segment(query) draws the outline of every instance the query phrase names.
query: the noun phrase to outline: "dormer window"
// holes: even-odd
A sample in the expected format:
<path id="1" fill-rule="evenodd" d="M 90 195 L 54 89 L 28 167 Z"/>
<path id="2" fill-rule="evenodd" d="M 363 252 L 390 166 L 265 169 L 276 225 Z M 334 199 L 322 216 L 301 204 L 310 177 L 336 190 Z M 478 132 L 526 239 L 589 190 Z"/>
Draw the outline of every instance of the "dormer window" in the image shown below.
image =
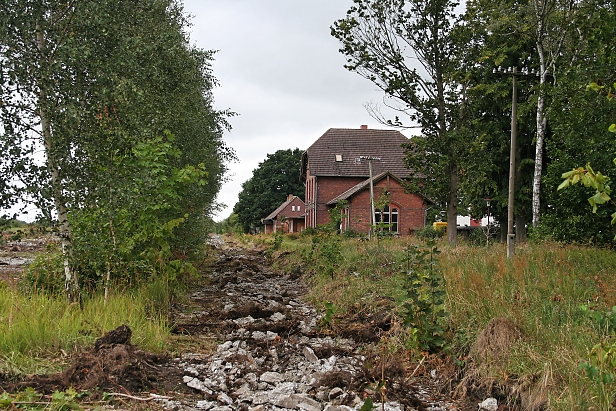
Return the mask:
<path id="1" fill-rule="evenodd" d="M 342 162 L 343 160 L 343 158 L 341 154 L 336 154 L 335 157 L 335 161 L 338 162 Z"/>

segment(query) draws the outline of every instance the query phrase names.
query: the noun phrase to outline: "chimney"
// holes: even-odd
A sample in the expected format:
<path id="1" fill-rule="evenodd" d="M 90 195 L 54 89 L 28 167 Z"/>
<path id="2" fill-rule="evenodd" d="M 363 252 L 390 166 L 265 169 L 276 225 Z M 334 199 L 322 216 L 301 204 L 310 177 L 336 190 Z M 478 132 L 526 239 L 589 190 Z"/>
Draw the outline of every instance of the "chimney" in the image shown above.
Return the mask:
<path id="1" fill-rule="evenodd" d="M 366 125 L 361 125 L 360 129 L 364 130 L 368 129 L 368 126 Z"/>
<path id="2" fill-rule="evenodd" d="M 288 194 L 287 201 L 291 201 L 294 197 L 294 195 L 292 194 Z"/>

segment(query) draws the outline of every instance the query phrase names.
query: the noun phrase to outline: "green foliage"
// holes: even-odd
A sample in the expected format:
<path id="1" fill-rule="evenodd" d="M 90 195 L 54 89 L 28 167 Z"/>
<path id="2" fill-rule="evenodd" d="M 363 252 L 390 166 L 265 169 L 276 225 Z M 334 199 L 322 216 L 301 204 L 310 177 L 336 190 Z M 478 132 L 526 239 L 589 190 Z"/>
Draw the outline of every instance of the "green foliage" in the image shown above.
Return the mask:
<path id="1" fill-rule="evenodd" d="M 214 111 L 212 92 L 217 83 L 210 70 L 214 52 L 193 48 L 187 36 L 188 22 L 180 3 L 174 0 L 153 0 L 118 2 L 107 0 L 80 4 L 52 1 L 5 1 L 0 7 L 0 49 L 3 59 L 0 93 L 0 148 L 5 155 L 1 165 L 0 197 L 4 193 L 3 185 L 19 181 L 20 186 L 6 188 L 15 196 L 40 208 L 45 219 L 49 221 L 57 215 L 65 242 L 75 239 L 74 250 L 68 244 L 66 256 L 73 274 L 84 273 L 90 281 L 117 264 L 130 266 L 136 255 L 148 248 L 146 259 L 169 259 L 172 253 L 183 258 L 204 241 L 212 212 L 216 209 L 215 198 L 223 181 L 227 163 L 235 157 L 221 139 L 228 127 L 227 118 L 233 113 Z M 41 167 L 31 153 L 44 150 L 46 163 Z M 122 261 L 126 254 L 133 259 Z M 77 232 L 71 235 L 72 224 Z"/>
<path id="2" fill-rule="evenodd" d="M 286 200 L 288 195 L 292 194 L 303 199 L 305 190 L 303 184 L 300 180 L 300 169 L 302 150 L 296 149 L 279 150 L 272 154 L 267 154 L 267 159 L 260 163 L 253 173 L 252 177 L 242 184 L 242 190 L 238 196 L 239 200 L 234 207 L 233 212 L 238 215 L 238 220 L 246 234 L 261 227 L 261 219 L 265 218 Z"/>
<path id="3" fill-rule="evenodd" d="M 410 245 L 406 250 L 406 255 L 404 261 L 404 290 L 406 294 L 406 299 L 403 305 L 404 311 L 404 322 L 406 326 L 411 328 L 410 334 L 412 338 L 410 342 L 414 348 L 431 351 L 442 348 L 445 344 L 444 334 L 446 318 L 448 314 L 445 307 L 446 294 L 444 278 L 437 264 L 437 257 L 440 252 L 433 241 L 428 241 L 424 247 Z"/>
<path id="4" fill-rule="evenodd" d="M 414 236 L 422 240 L 428 240 L 442 238 L 445 234 L 445 229 L 436 229 L 431 225 L 427 225 L 416 231 L 415 230 Z"/>
<path id="5" fill-rule="evenodd" d="M 283 241 L 284 236 L 283 235 L 281 232 L 277 231 L 274 236 L 274 239 L 270 246 L 271 250 L 275 251 L 279 250 Z"/>
<path id="6" fill-rule="evenodd" d="M 608 203 L 615 207 L 616 203 L 611 197 L 612 191 L 610 185 L 612 179 L 598 171 L 596 172 L 587 161 L 586 167 L 578 167 L 562 173 L 559 177 L 564 180 L 558 186 L 557 191 L 574 186 L 579 183 L 585 187 L 592 189 L 593 195 L 587 199 L 591 206 L 594 216 L 590 217 L 586 214 L 582 214 L 574 208 L 564 211 L 565 218 L 577 217 L 581 224 L 585 226 L 584 234 L 590 239 L 598 238 L 602 239 L 601 243 L 610 244 L 610 239 L 603 238 L 614 230 L 607 230 L 607 212 L 599 209 L 599 206 Z M 591 151 L 585 154 L 593 157 L 599 163 L 599 167 L 605 170 L 611 168 L 616 161 L 613 157 L 613 153 L 616 148 L 613 137 L 608 131 L 603 131 L 603 137 L 599 133 L 593 138 L 590 145 Z M 563 201 L 580 198 L 588 195 L 586 190 L 573 190 L 569 189 Z M 588 89 L 593 90 L 604 90 L 595 83 L 591 83 Z M 616 211 L 609 216 L 611 225 L 616 224 Z M 603 103 L 613 99 L 614 93 L 609 89 L 607 93 L 607 98 Z M 616 240 L 616 233 L 611 235 Z M 592 126 L 597 128 L 597 123 Z M 605 127 L 600 124 L 600 128 Z"/>
<path id="7" fill-rule="evenodd" d="M 329 218 L 329 222 L 326 226 L 326 229 L 331 230 L 331 232 L 340 233 L 344 216 L 344 211 L 348 206 L 348 200 L 341 200 L 336 203 L 336 206 L 328 210 Z"/>
<path id="8" fill-rule="evenodd" d="M 329 231 L 321 231 L 316 234 L 311 236 L 311 244 L 310 248 L 302 253 L 303 264 L 311 266 L 314 272 L 322 273 L 331 278 L 333 278 L 335 274 L 339 269 L 339 265 L 343 258 L 341 253 L 342 247 L 342 237 Z"/>
<path id="9" fill-rule="evenodd" d="M 335 305 L 332 303 L 328 301 L 327 300 L 324 304 L 325 312 L 324 316 L 320 319 L 321 326 L 326 327 L 330 327 L 332 323 L 333 315 L 335 311 Z"/>
<path id="10" fill-rule="evenodd" d="M 373 402 L 371 398 L 369 397 L 365 399 L 365 400 L 359 411 L 371 411 L 376 408 L 373 404 Z"/>
<path id="11" fill-rule="evenodd" d="M 6 392 L 0 394 L 0 408 L 23 409 L 36 411 L 41 410 L 60 411 L 83 410 L 78 400 L 85 394 L 76 392 L 72 387 L 63 392 L 55 391 L 50 397 L 38 393 L 33 387 L 29 387 L 12 395 Z"/>
<path id="12" fill-rule="evenodd" d="M 603 339 L 601 342 L 593 346 L 589 353 L 589 361 L 580 363 L 579 368 L 584 371 L 586 376 L 593 384 L 596 391 L 596 397 L 598 409 L 602 411 L 607 411 L 611 410 L 614 399 L 616 396 L 616 341 Z M 594 324 L 598 326 L 604 335 L 613 337 L 616 330 L 616 306 L 606 313 L 599 311 L 589 309 L 587 305 L 582 305 L 581 309 Z"/>
<path id="13" fill-rule="evenodd" d="M 63 266 L 63 258 L 60 250 L 49 247 L 46 252 L 38 255 L 30 265 L 21 280 L 21 289 L 28 293 L 39 292 L 48 293 L 58 295 L 64 291 Z"/>

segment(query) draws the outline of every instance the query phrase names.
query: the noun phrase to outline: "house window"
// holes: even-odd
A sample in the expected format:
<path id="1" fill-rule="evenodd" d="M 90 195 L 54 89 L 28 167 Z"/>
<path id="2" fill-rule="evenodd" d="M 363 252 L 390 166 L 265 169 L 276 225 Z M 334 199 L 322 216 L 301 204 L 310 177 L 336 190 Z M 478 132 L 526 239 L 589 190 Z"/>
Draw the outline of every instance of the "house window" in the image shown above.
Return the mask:
<path id="1" fill-rule="evenodd" d="M 297 211 L 301 211 L 301 205 L 298 205 L 297 207 Z"/>
<path id="2" fill-rule="evenodd" d="M 382 229 L 388 230 L 394 233 L 399 233 L 399 213 L 397 208 L 393 208 L 389 206 L 385 206 L 383 210 L 375 209 L 375 223 L 383 223 L 389 226 Z"/>
<path id="3" fill-rule="evenodd" d="M 342 162 L 343 160 L 342 155 L 340 154 L 336 154 L 335 157 L 336 162 Z"/>
<path id="4" fill-rule="evenodd" d="M 295 211 L 295 205 L 292 206 L 292 211 Z"/>

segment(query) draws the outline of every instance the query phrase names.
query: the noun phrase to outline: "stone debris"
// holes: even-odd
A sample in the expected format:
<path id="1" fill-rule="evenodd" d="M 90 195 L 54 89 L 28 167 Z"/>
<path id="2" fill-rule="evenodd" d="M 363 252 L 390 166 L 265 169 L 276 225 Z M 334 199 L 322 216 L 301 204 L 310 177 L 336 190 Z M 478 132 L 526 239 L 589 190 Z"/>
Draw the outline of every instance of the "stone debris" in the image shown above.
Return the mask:
<path id="1" fill-rule="evenodd" d="M 497 411 L 498 409 L 498 401 L 494 398 L 487 398 L 479 404 L 479 410 L 482 411 Z"/>
<path id="2" fill-rule="evenodd" d="M 190 410 L 269 411 L 299 410 L 308 411 L 357 411 L 363 406 L 368 390 L 352 383 L 363 378 L 365 357 L 358 353 L 358 346 L 352 339 L 323 336 L 317 326 L 318 311 L 301 298 L 306 289 L 297 278 L 273 272 L 262 254 L 251 253 L 243 249 L 228 247 L 220 236 L 210 236 L 209 244 L 219 249 L 218 261 L 212 273 L 210 284 L 192 292 L 188 297 L 199 308 L 188 313 L 175 313 L 175 321 L 180 329 L 205 334 L 218 332 L 217 338 L 222 341 L 210 355 L 186 354 L 171 361 L 184 372 L 183 383 L 188 387 L 202 394 L 203 398 L 193 403 L 167 401 L 165 408 L 180 411 Z M 408 395 L 420 399 L 424 410 L 447 411 L 457 410 L 453 404 L 437 400 L 435 393 L 417 389 Z M 414 411 L 411 407 L 388 401 L 383 405 L 386 411 Z M 381 409 L 381 404 L 374 402 L 375 409 Z M 212 327 L 203 327 L 204 321 Z"/>

